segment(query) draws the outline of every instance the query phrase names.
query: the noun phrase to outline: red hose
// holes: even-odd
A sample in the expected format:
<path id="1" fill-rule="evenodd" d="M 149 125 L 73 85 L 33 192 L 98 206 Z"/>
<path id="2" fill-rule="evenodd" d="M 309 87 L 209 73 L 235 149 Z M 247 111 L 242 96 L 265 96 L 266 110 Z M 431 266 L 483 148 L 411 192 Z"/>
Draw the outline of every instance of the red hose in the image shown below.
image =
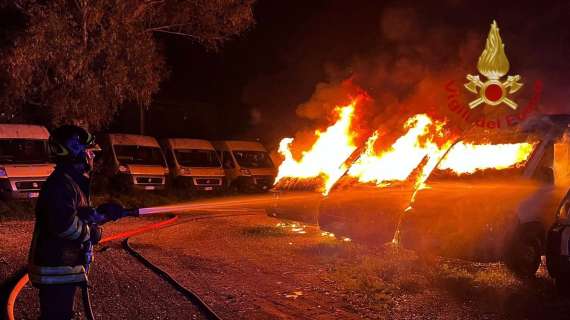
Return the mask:
<path id="1" fill-rule="evenodd" d="M 144 226 L 123 232 L 103 238 L 99 243 L 103 243 L 114 240 L 126 238 L 152 230 L 160 228 L 173 223 L 178 220 L 178 215 L 164 221 Z"/>
<path id="2" fill-rule="evenodd" d="M 125 238 L 169 225 L 177 221 L 179 216 L 175 216 L 167 220 L 137 228 L 106 237 L 101 240 L 100 243 L 104 243 L 110 241 Z M 16 300 L 19 294 L 23 288 L 29 281 L 29 277 L 26 272 L 18 281 L 10 293 L 7 301 L 6 308 L 6 315 L 8 320 L 15 320 L 14 313 L 14 308 Z"/>

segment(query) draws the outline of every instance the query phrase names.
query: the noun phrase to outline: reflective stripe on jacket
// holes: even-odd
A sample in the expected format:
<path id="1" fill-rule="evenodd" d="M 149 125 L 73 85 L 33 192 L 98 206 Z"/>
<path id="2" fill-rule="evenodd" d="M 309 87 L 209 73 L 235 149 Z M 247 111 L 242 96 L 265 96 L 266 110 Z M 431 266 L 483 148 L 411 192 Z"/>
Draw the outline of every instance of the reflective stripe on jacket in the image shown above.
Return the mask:
<path id="1" fill-rule="evenodd" d="M 90 239 L 90 229 L 89 224 L 83 221 L 78 215 L 78 210 L 89 207 L 89 179 L 78 173 L 70 166 L 58 165 L 42 187 L 36 207 L 36 218 L 34 232 L 29 257 L 29 273 L 31 282 L 35 285 L 77 283 L 86 281 L 84 243 Z"/>
<path id="2" fill-rule="evenodd" d="M 29 270 L 30 279 L 33 284 L 61 284 L 76 283 L 87 282 L 87 277 L 85 269 L 82 265 L 72 267 L 68 266 L 50 267 L 45 267 L 30 265 Z"/>

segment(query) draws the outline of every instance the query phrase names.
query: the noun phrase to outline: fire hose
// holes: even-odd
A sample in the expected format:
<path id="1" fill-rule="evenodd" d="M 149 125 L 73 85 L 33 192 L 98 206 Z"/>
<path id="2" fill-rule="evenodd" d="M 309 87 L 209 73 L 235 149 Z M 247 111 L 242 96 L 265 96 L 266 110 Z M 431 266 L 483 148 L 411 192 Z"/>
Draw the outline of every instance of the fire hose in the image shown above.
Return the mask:
<path id="1" fill-rule="evenodd" d="M 177 204 L 138 209 L 138 216 L 142 216 L 153 215 L 161 213 L 173 213 L 204 209 L 219 208 L 225 208 L 244 205 L 262 204 L 270 202 L 273 199 L 262 197 L 261 198 L 237 199 L 229 199 L 209 201 L 181 203 Z M 169 225 L 175 222 L 179 216 L 175 216 L 165 221 L 145 226 L 110 236 L 102 239 L 99 243 L 104 243 L 110 241 L 125 238 Z M 21 291 L 29 281 L 29 277 L 27 273 L 19 279 L 10 293 L 6 305 L 6 315 L 8 320 L 14 320 L 14 308 L 16 299 Z"/>
<path id="2" fill-rule="evenodd" d="M 179 215 L 171 218 L 161 222 L 151 224 L 109 236 L 102 239 L 99 243 L 105 243 L 114 240 L 125 239 L 124 246 L 127 251 L 164 279 L 187 298 L 201 309 L 208 317 L 208 319 L 221 319 L 197 294 L 181 285 L 177 282 L 167 273 L 154 265 L 128 245 L 128 238 L 140 234 L 172 225 L 179 219 Z M 225 208 L 237 205 L 254 204 L 267 202 L 267 199 L 256 199 L 252 200 L 240 200 L 224 201 L 224 206 L 215 206 L 214 203 L 190 204 L 181 204 L 138 209 L 138 216 L 145 216 L 168 212 L 178 212 L 205 209 L 207 210 L 213 206 L 218 207 Z M 29 278 L 28 274 L 24 274 L 18 281 L 10 293 L 6 305 L 6 315 L 8 320 L 15 320 L 14 313 L 15 302 L 19 294 L 28 282 Z M 83 295 L 84 305 L 88 319 L 93 319 L 93 316 L 88 295 L 88 286 L 83 286 Z M 225 215 L 211 215 L 194 217 L 187 222 L 203 219 L 229 216 L 244 215 L 253 215 L 251 214 L 227 214 Z"/>
<path id="3" fill-rule="evenodd" d="M 163 227 L 173 223 L 178 220 L 178 215 L 164 221 L 148 225 L 130 230 L 104 238 L 99 243 L 103 243 L 118 239 L 126 238 L 132 236 L 143 233 Z M 10 294 L 7 301 L 6 310 L 7 320 L 14 320 L 14 308 L 16 300 L 18 296 L 21 291 L 29 281 L 29 277 L 28 274 L 24 274 L 18 281 L 15 285 Z"/>
<path id="4" fill-rule="evenodd" d="M 129 241 L 130 237 L 125 237 L 122 243 L 125 250 L 130 254 L 137 259 L 144 265 L 167 282 L 174 288 L 200 309 L 206 315 L 207 319 L 214 320 L 222 320 L 222 318 L 194 291 L 185 287 L 177 281 L 167 272 L 151 262 L 140 253 L 130 246 Z M 179 222 L 179 224 L 191 222 L 199 220 L 238 216 L 246 216 L 257 215 L 253 213 L 242 213 L 240 214 L 228 214 L 204 215 L 192 217 L 183 222 Z M 175 224 L 169 224 L 164 227 L 172 226 Z"/>
<path id="5" fill-rule="evenodd" d="M 99 243 L 104 243 L 116 239 L 120 239 L 126 236 L 127 238 L 136 234 L 160 228 L 166 225 L 158 223 L 150 226 L 150 230 L 147 226 L 133 230 L 117 234 L 113 236 L 102 239 Z M 89 282 L 85 282 L 80 285 L 82 295 L 84 310 L 85 314 L 88 320 L 95 320 L 91 304 L 89 290 Z M 91 264 L 93 259 L 93 245 L 89 242 L 85 253 L 86 257 L 85 272 L 88 273 Z M 126 210 L 123 212 L 123 216 L 131 216 L 136 217 L 140 216 L 139 213 L 139 209 L 132 209 L 130 210 Z M 166 226 L 176 221 L 178 218 L 177 216 L 173 216 L 172 218 L 161 223 L 167 222 Z M 133 231 L 137 231 L 134 234 Z"/>
<path id="6" fill-rule="evenodd" d="M 130 246 L 129 241 L 130 237 L 143 232 L 137 232 L 139 233 L 129 235 L 126 237 L 121 237 L 121 234 L 110 237 L 106 241 L 124 238 L 122 243 L 125 250 L 152 271 L 166 281 L 175 289 L 182 294 L 205 314 L 207 319 L 214 320 L 222 320 L 222 318 L 195 292 L 185 287 L 177 281 L 167 272 L 151 262 L 140 253 Z M 86 283 L 82 288 L 83 303 L 86 315 L 89 320 L 95 320 L 92 310 L 89 293 L 89 288 Z M 226 214 L 222 215 L 208 215 L 193 217 L 184 222 L 185 223 L 202 219 L 207 219 L 225 217 L 250 215 L 254 214 Z M 174 225 L 173 223 L 177 220 L 178 216 L 174 216 L 173 218 L 164 222 L 165 224 L 161 227 L 166 227 Z M 150 230 L 158 229 L 156 228 L 151 228 Z"/>

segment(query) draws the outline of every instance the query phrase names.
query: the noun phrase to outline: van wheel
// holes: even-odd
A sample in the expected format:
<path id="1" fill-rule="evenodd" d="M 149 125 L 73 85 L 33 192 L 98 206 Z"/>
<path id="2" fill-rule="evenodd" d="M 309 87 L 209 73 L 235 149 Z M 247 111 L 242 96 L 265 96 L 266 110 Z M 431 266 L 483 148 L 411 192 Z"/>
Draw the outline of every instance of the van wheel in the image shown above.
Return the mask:
<path id="1" fill-rule="evenodd" d="M 230 195 L 233 195 L 241 193 L 242 189 L 240 182 L 239 184 L 239 179 L 236 179 L 228 184 L 226 190 Z"/>
<path id="2" fill-rule="evenodd" d="M 237 183 L 232 183 L 228 188 L 228 192 L 233 195 L 238 194 L 240 193 L 240 189 Z"/>
<path id="3" fill-rule="evenodd" d="M 534 276 L 540 266 L 541 260 L 541 239 L 533 236 L 527 236 L 523 237 L 515 237 L 512 244 L 509 247 L 505 256 L 505 264 L 514 274 L 522 278 L 529 278 Z"/>

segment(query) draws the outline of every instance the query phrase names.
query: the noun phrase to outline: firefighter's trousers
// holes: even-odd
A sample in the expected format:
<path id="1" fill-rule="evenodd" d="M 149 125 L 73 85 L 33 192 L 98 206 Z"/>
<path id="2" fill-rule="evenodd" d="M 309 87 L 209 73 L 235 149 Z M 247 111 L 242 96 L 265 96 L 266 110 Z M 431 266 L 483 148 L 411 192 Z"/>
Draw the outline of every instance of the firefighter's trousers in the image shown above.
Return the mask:
<path id="1" fill-rule="evenodd" d="M 40 310 L 40 320 L 69 320 L 73 318 L 74 312 L 74 300 L 77 287 L 77 284 L 61 284 L 59 285 L 43 285 L 39 288 Z"/>

